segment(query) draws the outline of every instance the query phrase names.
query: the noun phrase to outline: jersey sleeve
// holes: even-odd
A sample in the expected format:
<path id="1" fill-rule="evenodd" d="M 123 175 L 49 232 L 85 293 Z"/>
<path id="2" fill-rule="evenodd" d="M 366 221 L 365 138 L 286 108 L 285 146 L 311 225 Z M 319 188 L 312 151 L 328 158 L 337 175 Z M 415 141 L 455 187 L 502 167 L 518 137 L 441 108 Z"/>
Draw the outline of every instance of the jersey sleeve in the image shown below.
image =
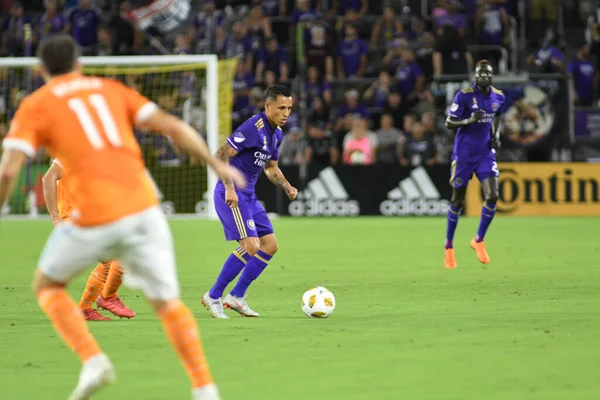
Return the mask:
<path id="1" fill-rule="evenodd" d="M 256 147 L 256 140 L 258 129 L 253 121 L 253 118 L 251 118 L 238 127 L 234 133 L 227 138 L 227 141 L 231 147 L 237 151 L 238 153 L 246 149 L 252 148 Z"/>
<path id="2" fill-rule="evenodd" d="M 3 150 L 15 150 L 23 152 L 29 157 L 34 157 L 43 141 L 43 125 L 40 125 L 44 118 L 40 118 L 39 114 L 41 110 L 37 109 L 30 99 L 25 99 L 21 104 L 16 113 L 11 123 L 10 129 L 7 136 L 2 143 Z"/>
<path id="3" fill-rule="evenodd" d="M 460 120 L 464 118 L 464 113 L 465 109 L 464 98 L 461 91 L 459 91 L 455 96 L 453 101 L 450 107 L 448 112 L 448 116 L 455 118 Z"/>
<path id="4" fill-rule="evenodd" d="M 114 85 L 117 86 L 125 102 L 127 110 L 127 114 L 132 122 L 136 124 L 144 122 L 151 117 L 154 113 L 158 111 L 158 106 L 153 102 L 135 90 L 119 82 L 114 81 Z"/>

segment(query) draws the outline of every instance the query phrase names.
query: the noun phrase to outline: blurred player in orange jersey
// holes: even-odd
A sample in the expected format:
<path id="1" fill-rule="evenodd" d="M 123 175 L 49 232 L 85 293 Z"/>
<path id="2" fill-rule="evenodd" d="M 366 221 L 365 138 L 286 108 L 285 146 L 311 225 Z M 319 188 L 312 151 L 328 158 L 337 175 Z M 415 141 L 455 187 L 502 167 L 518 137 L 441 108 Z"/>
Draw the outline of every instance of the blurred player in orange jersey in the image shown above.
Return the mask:
<path id="1" fill-rule="evenodd" d="M 89 276 L 83 293 L 78 306 L 83 312 L 85 319 L 89 321 L 108 321 L 112 319 L 102 315 L 98 310 L 93 308 L 95 301 L 99 308 L 107 310 L 120 318 L 133 318 L 136 314 L 122 302 L 117 293 L 123 279 L 123 271 L 117 260 L 106 263 L 99 263 Z M 68 181 L 68 176 L 59 160 L 55 159 L 42 179 L 45 202 L 54 225 L 68 219 L 73 208 L 71 198 L 75 195 L 69 192 Z"/>
<path id="2" fill-rule="evenodd" d="M 196 322 L 189 309 L 180 300 L 172 236 L 166 219 L 159 206 L 153 183 L 146 171 L 141 152 L 133 133 L 134 126 L 168 135 L 179 148 L 204 161 L 223 179 L 232 179 L 236 186 L 244 187 L 245 181 L 240 172 L 212 156 L 198 133 L 183 121 L 162 111 L 153 103 L 135 91 L 116 81 L 82 75 L 78 59 L 80 48 L 69 35 L 61 34 L 49 37 L 38 48 L 42 74 L 48 83 L 23 100 L 11 124 L 9 134 L 3 142 L 4 151 L 0 160 L 0 204 L 4 204 L 27 157 L 35 155 L 40 147 L 45 147 L 51 156 L 59 159 L 69 175 L 69 189 L 74 193 L 71 219 L 58 224 L 52 232 L 40 257 L 33 284 L 39 305 L 48 316 L 62 340 L 78 355 L 83 364 L 78 383 L 69 400 L 89 399 L 92 394 L 115 379 L 114 369 L 89 330 L 82 313 L 64 287 L 76 275 L 92 263 L 116 259 L 124 266 L 126 283 L 141 289 L 162 321 L 165 331 L 191 379 L 193 400 L 220 400 L 220 396 L 212 378 L 203 351 Z"/>

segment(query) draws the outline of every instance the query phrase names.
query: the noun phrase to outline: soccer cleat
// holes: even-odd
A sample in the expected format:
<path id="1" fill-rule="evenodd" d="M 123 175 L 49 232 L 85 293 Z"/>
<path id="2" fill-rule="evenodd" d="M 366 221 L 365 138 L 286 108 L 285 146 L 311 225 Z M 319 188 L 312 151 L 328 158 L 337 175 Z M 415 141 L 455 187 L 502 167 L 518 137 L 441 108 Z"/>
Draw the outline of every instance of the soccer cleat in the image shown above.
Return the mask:
<path id="1" fill-rule="evenodd" d="M 116 316 L 123 318 L 132 318 L 136 316 L 135 312 L 125 305 L 117 295 L 109 298 L 103 298 L 101 294 L 96 301 L 97 306 L 101 309 L 106 310 L 112 313 Z"/>
<path id="2" fill-rule="evenodd" d="M 93 394 L 103 387 L 112 383 L 117 379 L 111 362 L 105 354 L 99 354 L 92 357 L 85 362 L 82 368 L 79 379 L 78 385 L 70 396 L 68 400 L 86 400 L 91 399 L 92 394 Z"/>
<path id="3" fill-rule="evenodd" d="M 221 400 L 219 392 L 215 384 L 211 384 L 198 388 L 193 388 L 192 393 L 193 400 Z"/>
<path id="4" fill-rule="evenodd" d="M 476 253 L 477 257 L 480 262 L 484 264 L 488 264 L 490 262 L 490 258 L 487 252 L 486 247 L 483 241 L 479 242 L 477 242 L 474 237 L 471 242 L 470 244 L 473 249 Z"/>
<path id="5" fill-rule="evenodd" d="M 457 264 L 455 256 L 455 253 L 453 248 L 446 248 L 445 251 L 444 264 L 446 268 L 451 269 L 457 268 Z"/>
<path id="6" fill-rule="evenodd" d="M 82 310 L 84 315 L 85 320 L 90 321 L 111 321 L 112 319 L 108 317 L 103 316 L 97 309 L 86 309 Z"/>
<path id="7" fill-rule="evenodd" d="M 249 307 L 244 297 L 240 298 L 228 294 L 223 302 L 225 308 L 227 308 L 237 312 L 241 315 L 245 317 L 259 317 L 259 314 L 251 309 Z"/>
<path id="8" fill-rule="evenodd" d="M 205 306 L 211 313 L 214 318 L 222 319 L 226 319 L 230 318 L 224 313 L 222 298 L 214 299 L 209 296 L 209 291 L 202 296 L 201 304 Z"/>

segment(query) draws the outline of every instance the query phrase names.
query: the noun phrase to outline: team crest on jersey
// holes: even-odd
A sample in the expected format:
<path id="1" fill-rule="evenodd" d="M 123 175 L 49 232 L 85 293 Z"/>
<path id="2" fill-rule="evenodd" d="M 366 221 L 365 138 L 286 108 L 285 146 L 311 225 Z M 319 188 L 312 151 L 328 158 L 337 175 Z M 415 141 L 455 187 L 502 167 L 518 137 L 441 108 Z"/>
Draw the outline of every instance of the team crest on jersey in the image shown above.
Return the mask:
<path id="1" fill-rule="evenodd" d="M 477 100 L 474 96 L 473 100 L 473 104 L 471 108 L 473 109 L 477 109 L 479 108 L 477 102 Z"/>
<path id="2" fill-rule="evenodd" d="M 266 136 L 263 136 L 263 141 L 264 143 L 263 150 L 267 150 L 268 149 L 267 146 L 267 140 Z"/>
<path id="3" fill-rule="evenodd" d="M 492 109 L 494 112 L 498 110 L 500 106 L 499 103 L 494 102 L 493 104 L 492 102 Z"/>
<path id="4" fill-rule="evenodd" d="M 256 229 L 255 223 L 253 219 L 249 219 L 248 221 L 247 219 L 247 225 L 250 230 L 255 231 Z"/>
<path id="5" fill-rule="evenodd" d="M 244 141 L 245 139 L 245 138 L 241 131 L 240 133 L 239 131 L 234 133 L 233 138 L 236 143 L 240 143 Z"/>

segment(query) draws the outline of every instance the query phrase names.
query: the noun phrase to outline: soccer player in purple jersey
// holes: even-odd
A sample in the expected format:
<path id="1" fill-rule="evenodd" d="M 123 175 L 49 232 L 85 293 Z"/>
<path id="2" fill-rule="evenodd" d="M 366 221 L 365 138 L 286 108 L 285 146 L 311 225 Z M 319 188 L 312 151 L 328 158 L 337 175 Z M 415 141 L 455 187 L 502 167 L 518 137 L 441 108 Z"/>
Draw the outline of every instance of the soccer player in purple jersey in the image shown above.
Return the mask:
<path id="1" fill-rule="evenodd" d="M 235 188 L 231 180 L 219 180 L 214 192 L 215 208 L 224 228 L 226 239 L 237 241 L 240 245 L 227 259 L 214 285 L 202 298 L 202 303 L 215 318 L 228 319 L 223 307 L 233 310 L 246 317 L 259 317 L 258 313 L 250 309 L 246 301 L 246 292 L 249 286 L 264 270 L 279 248 L 273 232 L 273 228 L 265 210 L 257 200 L 254 189 L 257 180 L 263 170 L 272 183 L 284 190 L 290 200 L 294 200 L 299 191 L 289 183 L 278 166 L 278 156 L 283 134 L 281 129 L 290 115 L 292 107 L 292 93 L 286 86 L 275 85 L 266 90 L 265 111 L 251 117 L 232 134 L 219 149 L 218 156 L 223 161 L 228 162 L 243 173 L 247 181 L 247 187 L 243 189 Z M 227 285 L 234 280 L 241 271 L 241 276 L 232 291 L 222 301 L 222 296 Z"/>
<path id="2" fill-rule="evenodd" d="M 492 86 L 493 68 L 487 60 L 481 60 L 475 66 L 475 84 L 471 87 L 460 90 L 456 95 L 450 108 L 445 126 L 449 129 L 457 129 L 451 167 L 450 183 L 453 189 L 451 203 L 447 215 L 447 227 L 444 264 L 446 268 L 456 268 L 457 264 L 453 245 L 453 240 L 459 217 L 464 205 L 467 185 L 474 173 L 482 184 L 484 199 L 479 227 L 476 235 L 470 243 L 480 262 L 487 264 L 490 260 L 483 240 L 495 214 L 498 195 L 498 180 L 499 172 L 495 157 L 495 149 L 500 147 L 499 129 L 500 125 L 500 116 L 505 100 L 504 93 Z"/>

